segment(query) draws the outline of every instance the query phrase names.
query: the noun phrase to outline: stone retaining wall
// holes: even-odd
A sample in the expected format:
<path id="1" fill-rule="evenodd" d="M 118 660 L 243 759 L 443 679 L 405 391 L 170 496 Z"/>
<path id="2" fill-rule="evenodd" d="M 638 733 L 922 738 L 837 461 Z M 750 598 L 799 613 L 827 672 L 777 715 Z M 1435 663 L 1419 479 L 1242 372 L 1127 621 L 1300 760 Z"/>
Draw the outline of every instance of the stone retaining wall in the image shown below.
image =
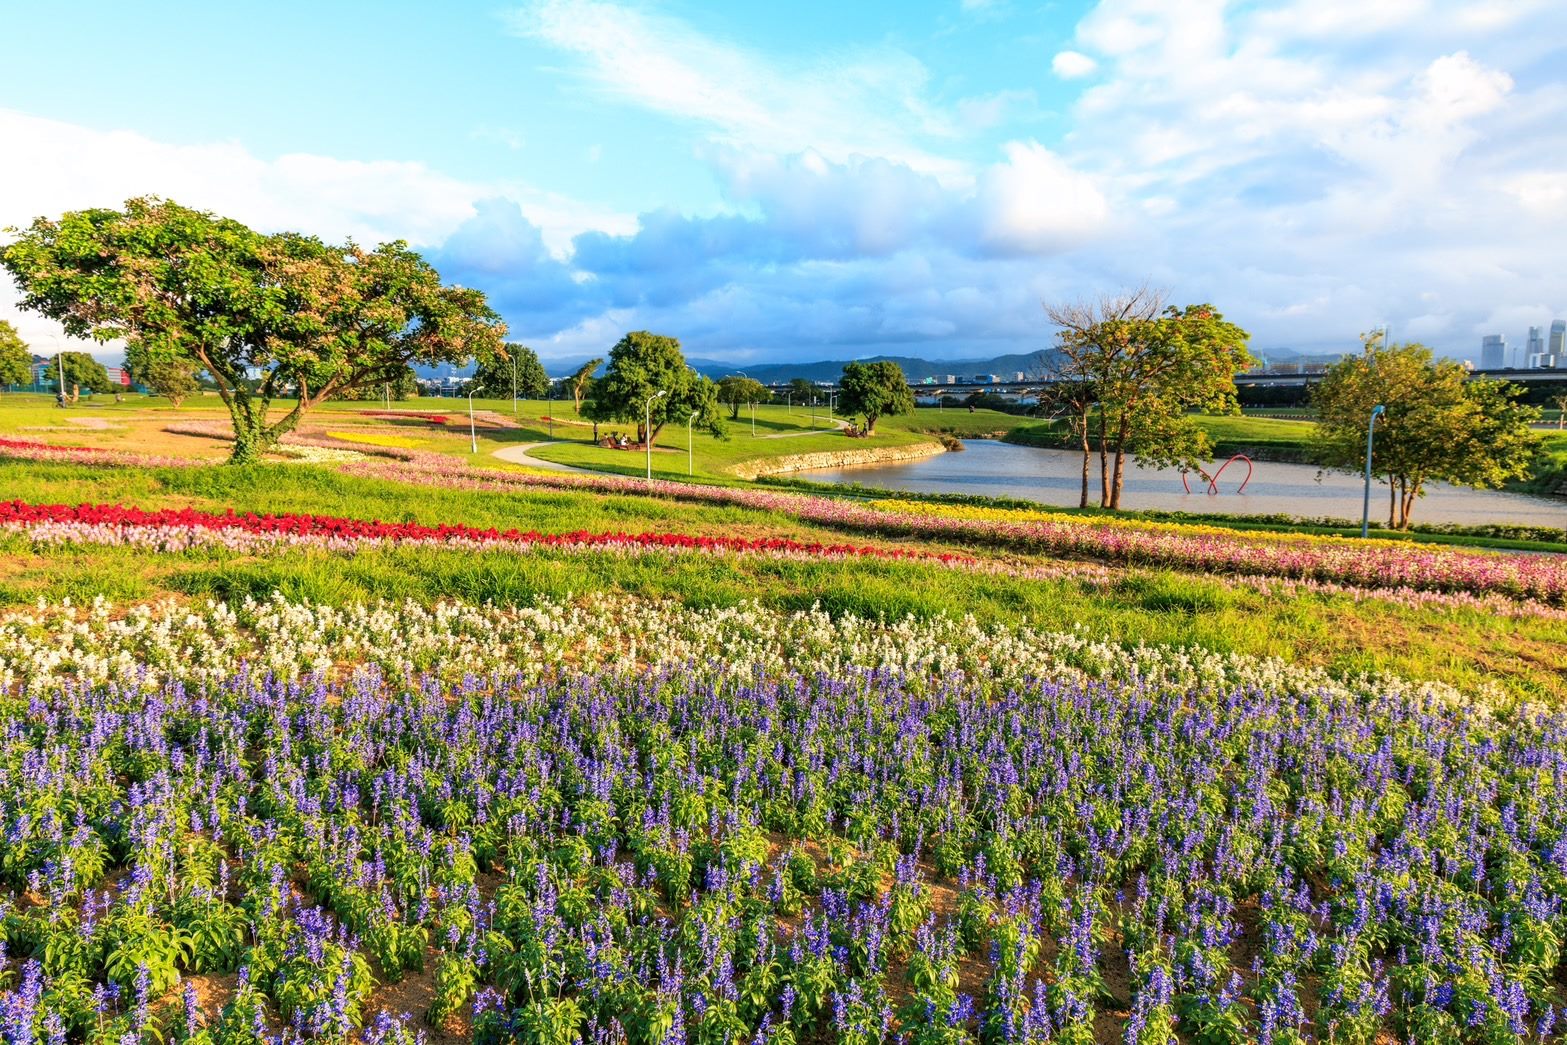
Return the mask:
<path id="1" fill-rule="evenodd" d="M 853 465 L 887 463 L 918 459 L 946 452 L 941 443 L 929 442 L 891 447 L 864 447 L 834 451 L 826 451 L 741 462 L 731 469 L 731 474 L 751 481 L 760 476 L 815 469 L 827 469 Z"/>

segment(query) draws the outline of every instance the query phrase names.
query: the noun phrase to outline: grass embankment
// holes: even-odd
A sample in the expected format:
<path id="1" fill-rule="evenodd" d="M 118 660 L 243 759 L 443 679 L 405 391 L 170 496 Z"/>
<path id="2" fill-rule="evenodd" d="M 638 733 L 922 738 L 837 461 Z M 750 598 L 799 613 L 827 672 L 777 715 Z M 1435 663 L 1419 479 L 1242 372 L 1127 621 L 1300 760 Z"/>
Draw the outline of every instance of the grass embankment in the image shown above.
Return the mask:
<path id="1" fill-rule="evenodd" d="M 1212 441 L 1217 458 L 1243 453 L 1260 460 L 1300 463 L 1310 462 L 1310 441 L 1315 424 L 1306 419 L 1263 417 L 1244 415 L 1194 415 L 1193 419 Z M 1011 429 L 1006 437 L 1008 441 L 1039 447 L 1075 449 L 1078 445 L 1063 421 L 1043 422 L 1026 422 Z"/>
<path id="2" fill-rule="evenodd" d="M 257 557 L 209 550 L 165 554 L 124 547 L 35 548 L 21 535 L 0 536 L 0 606 L 69 598 L 79 603 L 101 595 L 122 603 L 170 595 L 231 600 L 273 593 L 339 605 L 375 598 L 429 600 L 450 597 L 509 604 L 598 592 L 673 599 L 695 606 L 731 605 L 750 599 L 789 610 L 818 604 L 831 612 L 890 617 L 972 613 L 986 623 L 1012 623 L 1024 618 L 1047 629 L 1075 629 L 1121 644 L 1169 644 L 1275 657 L 1343 672 L 1386 671 L 1473 688 L 1489 682 L 1511 693 L 1555 701 L 1567 699 L 1567 666 L 1559 656 L 1567 625 L 1556 619 L 1524 618 L 1502 622 L 1478 609 L 1404 606 L 1390 601 L 1305 592 L 1282 598 L 1213 578 L 1165 570 L 1110 570 L 1102 580 L 1070 576 L 1026 580 L 903 561 L 785 560 L 756 556 L 477 551 L 406 547 L 367 548 L 349 556 L 295 548 Z M 38 502 L 105 502 L 259 512 L 303 511 L 372 519 L 459 523 L 560 533 L 578 530 L 725 534 L 868 543 L 865 538 L 751 509 L 681 503 L 659 498 L 528 490 L 478 493 L 345 476 L 317 465 L 272 465 L 246 469 L 110 469 L 0 461 L 0 487 L 6 497 Z M 1019 565 L 1049 562 L 1041 557 L 1015 556 Z M 925 542 L 899 542 L 900 547 L 942 548 Z M 995 548 L 972 547 L 972 555 L 995 555 Z"/>

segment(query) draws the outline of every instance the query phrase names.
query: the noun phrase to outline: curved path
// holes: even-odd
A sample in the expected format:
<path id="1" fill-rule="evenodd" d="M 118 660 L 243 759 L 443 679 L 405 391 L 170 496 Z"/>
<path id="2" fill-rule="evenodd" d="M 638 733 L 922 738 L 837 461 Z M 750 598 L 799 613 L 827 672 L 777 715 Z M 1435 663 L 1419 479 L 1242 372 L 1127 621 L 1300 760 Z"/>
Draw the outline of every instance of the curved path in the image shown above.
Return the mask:
<path id="1" fill-rule="evenodd" d="M 534 442 L 504 447 L 493 451 L 493 456 L 509 462 L 550 470 L 584 474 L 603 474 L 594 470 L 546 460 L 532 456 L 530 451 L 540 447 L 568 442 L 564 440 L 551 440 Z"/>

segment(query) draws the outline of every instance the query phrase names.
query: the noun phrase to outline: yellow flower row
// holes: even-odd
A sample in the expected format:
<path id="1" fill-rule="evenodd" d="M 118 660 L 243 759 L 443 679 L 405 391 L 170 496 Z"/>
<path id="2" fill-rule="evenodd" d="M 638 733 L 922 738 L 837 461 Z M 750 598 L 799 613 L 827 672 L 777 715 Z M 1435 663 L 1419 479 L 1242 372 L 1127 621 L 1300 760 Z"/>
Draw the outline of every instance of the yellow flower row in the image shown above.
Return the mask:
<path id="1" fill-rule="evenodd" d="M 951 504 L 893 499 L 870 501 L 869 508 L 884 512 L 921 516 L 1004 523 L 1040 523 L 1133 530 L 1147 532 L 1165 532 L 1187 536 L 1210 536 L 1265 541 L 1317 543 L 1343 540 L 1335 535 L 1324 536 L 1300 533 L 1245 530 L 1209 524 L 1168 522 L 1143 519 L 1077 515 L 1039 510 L 989 507 L 974 505 Z M 1411 542 L 1379 540 L 1368 543 L 1408 549 L 1413 546 Z"/>
<path id="2" fill-rule="evenodd" d="M 330 431 L 326 434 L 335 439 L 362 444 L 393 448 L 412 449 L 421 446 L 419 441 L 403 436 L 343 431 Z"/>

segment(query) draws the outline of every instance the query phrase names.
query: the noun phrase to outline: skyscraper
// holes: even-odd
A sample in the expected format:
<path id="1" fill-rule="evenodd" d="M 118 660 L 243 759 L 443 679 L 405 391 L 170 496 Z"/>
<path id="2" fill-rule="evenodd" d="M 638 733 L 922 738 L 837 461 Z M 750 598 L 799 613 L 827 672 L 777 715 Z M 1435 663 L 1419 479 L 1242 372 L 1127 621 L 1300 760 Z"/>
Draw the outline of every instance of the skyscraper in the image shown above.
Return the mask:
<path id="1" fill-rule="evenodd" d="M 1480 358 L 1480 368 L 1484 370 L 1499 370 L 1507 367 L 1507 342 L 1504 335 L 1487 335 L 1482 338 Z"/>
<path id="2" fill-rule="evenodd" d="M 1538 339 L 1538 328 L 1531 328 L 1530 349 L 1527 356 L 1527 365 L 1531 368 L 1555 368 L 1567 361 L 1567 321 L 1555 320 L 1550 326 L 1548 344 L 1541 346 Z"/>
<path id="3" fill-rule="evenodd" d="M 1545 343 L 1541 327 L 1531 326 L 1528 332 L 1528 336 L 1519 365 L 1525 367 L 1530 366 L 1530 360 L 1535 356 L 1545 354 Z"/>

